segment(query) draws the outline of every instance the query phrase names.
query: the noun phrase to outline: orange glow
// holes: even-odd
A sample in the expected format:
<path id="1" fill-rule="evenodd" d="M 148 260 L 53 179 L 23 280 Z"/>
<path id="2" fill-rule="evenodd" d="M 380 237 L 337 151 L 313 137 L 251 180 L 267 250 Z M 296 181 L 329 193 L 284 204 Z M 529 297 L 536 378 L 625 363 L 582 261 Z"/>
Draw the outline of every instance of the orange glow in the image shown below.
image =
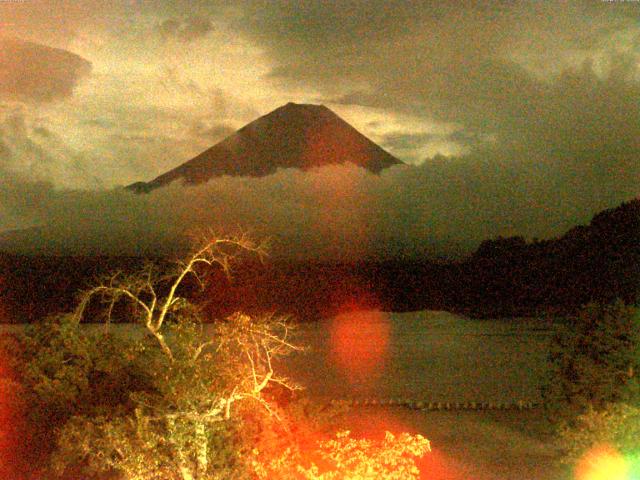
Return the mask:
<path id="1" fill-rule="evenodd" d="M 350 413 L 348 421 L 348 428 L 354 432 L 354 436 L 378 440 L 382 439 L 387 431 L 397 435 L 405 432 L 418 433 L 412 428 L 388 409 L 378 407 L 378 408 L 355 410 Z M 456 466 L 456 462 L 439 449 L 437 445 L 432 444 L 430 452 L 416 461 L 417 465 L 420 470 L 420 478 L 431 480 L 471 480 L 462 467 Z"/>
<path id="2" fill-rule="evenodd" d="M 370 409 L 354 409 L 350 411 L 347 427 L 355 436 L 378 440 L 384 439 L 385 431 L 389 431 L 395 435 L 405 432 L 411 432 L 415 429 L 410 428 L 388 408 L 380 407 L 373 407 Z"/>
<path id="3" fill-rule="evenodd" d="M 361 258 L 366 252 L 370 240 L 369 233 L 371 227 L 362 214 L 362 208 L 369 204 L 369 195 L 360 183 L 358 175 L 340 175 L 343 169 L 330 169 L 312 176 L 311 193 L 316 199 L 317 221 L 313 228 L 325 239 L 330 248 L 334 247 L 336 257 Z M 301 154 L 303 164 L 308 167 L 349 163 L 357 165 L 367 161 L 371 152 L 367 150 L 366 140 L 349 129 L 335 128 L 333 121 L 305 131 L 305 144 Z"/>
<path id="4" fill-rule="evenodd" d="M 468 475 L 463 472 L 458 468 L 456 468 L 453 461 L 447 457 L 447 455 L 432 445 L 430 452 L 417 462 L 421 474 L 420 478 L 427 480 L 471 480 Z"/>
<path id="5" fill-rule="evenodd" d="M 16 383 L 11 361 L 4 357 L 0 350 L 0 479 L 20 480 L 25 477 L 20 473 L 24 473 L 36 454 L 30 441 L 31 435 L 26 419 L 26 408 L 24 392 L 20 385 Z M 7 352 L 14 352 L 10 348 Z"/>
<path id="6" fill-rule="evenodd" d="M 598 445 L 589 450 L 580 460 L 576 466 L 575 471 L 575 480 L 631 480 L 629 464 L 621 454 L 615 449 L 607 444 Z"/>
<path id="7" fill-rule="evenodd" d="M 16 392 L 12 390 L 12 385 L 6 381 L 8 376 L 7 367 L 4 359 L 0 358 L 0 477 L 17 479 L 15 464 L 18 459 L 18 450 L 19 448 L 17 435 L 21 429 L 18 425 L 18 422 L 21 417 L 18 413 L 16 406 Z"/>
<path id="8" fill-rule="evenodd" d="M 285 478 L 308 478 L 302 472 L 308 473 L 313 471 L 313 464 L 320 470 L 312 473 L 313 478 L 325 478 L 325 474 L 318 474 L 326 469 L 327 478 L 370 478 L 370 471 L 381 467 L 386 471 L 393 471 L 394 467 L 403 468 L 408 467 L 407 459 L 412 456 L 411 466 L 415 465 L 420 471 L 419 460 L 430 454 L 428 440 L 415 437 L 415 432 L 410 433 L 414 438 L 411 442 L 413 446 L 408 449 L 403 448 L 402 443 L 397 443 L 387 435 L 387 431 L 396 438 L 403 433 L 412 431 L 386 409 L 375 408 L 371 410 L 354 411 L 346 423 L 332 433 L 327 431 L 320 433 L 316 430 L 307 430 L 307 422 L 302 422 L 302 429 L 294 428 L 296 444 L 300 449 L 292 456 L 285 452 L 276 452 L 275 456 L 264 456 L 256 461 L 258 479 L 281 478 L 283 472 L 291 472 Z M 345 437 L 338 432 L 346 433 L 349 438 L 345 443 L 335 440 Z M 369 473 L 363 476 L 365 470 Z M 294 471 L 299 475 L 292 475 Z M 410 478 L 414 478 L 413 472 Z"/>
<path id="9" fill-rule="evenodd" d="M 329 329 L 330 339 L 330 352 L 332 362 L 347 380 L 353 383 L 378 377 L 382 371 L 384 361 L 388 347 L 390 326 L 387 314 L 373 310 L 353 310 L 338 315 L 332 319 Z"/>
<path id="10" fill-rule="evenodd" d="M 325 165 L 331 163 L 354 162 L 352 163 L 359 164 L 367 160 L 371 152 L 367 144 L 367 140 L 363 137 L 349 129 L 340 128 L 336 129 L 333 121 L 329 121 L 319 128 L 309 129 L 305 132 L 305 149 L 302 153 L 303 165 L 310 167 Z"/>

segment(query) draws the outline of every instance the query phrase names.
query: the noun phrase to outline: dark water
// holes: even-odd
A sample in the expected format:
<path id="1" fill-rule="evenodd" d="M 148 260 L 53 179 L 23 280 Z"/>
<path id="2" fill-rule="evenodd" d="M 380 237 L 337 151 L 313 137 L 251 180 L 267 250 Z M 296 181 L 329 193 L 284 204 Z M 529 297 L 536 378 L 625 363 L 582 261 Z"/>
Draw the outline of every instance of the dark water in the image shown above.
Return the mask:
<path id="1" fill-rule="evenodd" d="M 303 383 L 312 394 L 336 398 L 350 397 L 408 398 L 429 401 L 513 402 L 518 400 L 535 401 L 540 399 L 539 390 L 547 368 L 545 361 L 552 327 L 543 328 L 533 323 L 521 323 L 492 320 L 473 320 L 443 312 L 424 311 L 404 314 L 374 314 L 369 321 L 383 323 L 387 326 L 356 329 L 347 333 L 353 335 L 352 348 L 357 349 L 363 336 L 381 331 L 388 331 L 387 339 L 373 339 L 385 343 L 384 348 L 373 348 L 383 353 L 367 375 L 353 375 L 335 361 L 335 344 L 331 320 L 301 326 L 298 333 L 298 342 L 310 346 L 309 351 L 296 354 L 282 365 L 292 377 Z M 363 345 L 367 347 L 369 340 L 365 339 Z"/>

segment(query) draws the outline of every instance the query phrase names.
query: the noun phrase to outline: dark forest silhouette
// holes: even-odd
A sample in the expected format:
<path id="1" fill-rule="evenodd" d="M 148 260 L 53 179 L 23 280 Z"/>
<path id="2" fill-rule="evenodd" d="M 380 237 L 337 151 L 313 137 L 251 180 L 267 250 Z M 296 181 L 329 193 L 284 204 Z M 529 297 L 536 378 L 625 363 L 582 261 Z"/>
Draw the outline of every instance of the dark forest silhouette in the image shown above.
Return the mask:
<path id="1" fill-rule="evenodd" d="M 609 302 L 617 298 L 636 305 L 640 299 L 640 198 L 595 215 L 588 226 L 576 226 L 560 238 L 527 242 L 523 237 L 498 238 L 484 241 L 470 257 L 458 262 L 436 263 L 429 261 L 364 261 L 355 263 L 305 262 L 260 263 L 247 261 L 236 266 L 231 280 L 214 270 L 210 290 L 203 292 L 192 286 L 190 294 L 202 300 L 215 297 L 217 303 L 209 305 L 211 319 L 238 311 L 256 312 L 263 310 L 294 314 L 302 320 L 315 319 L 351 308 L 377 308 L 393 311 L 408 311 L 426 309 L 442 309 L 480 317 L 507 317 L 570 313 L 590 301 Z M 67 310 L 74 305 L 76 292 L 90 285 L 95 277 L 117 269 L 126 270 L 140 266 L 146 259 L 137 257 L 55 257 L 0 254 L 0 314 L 5 322 L 35 321 L 50 313 Z"/>

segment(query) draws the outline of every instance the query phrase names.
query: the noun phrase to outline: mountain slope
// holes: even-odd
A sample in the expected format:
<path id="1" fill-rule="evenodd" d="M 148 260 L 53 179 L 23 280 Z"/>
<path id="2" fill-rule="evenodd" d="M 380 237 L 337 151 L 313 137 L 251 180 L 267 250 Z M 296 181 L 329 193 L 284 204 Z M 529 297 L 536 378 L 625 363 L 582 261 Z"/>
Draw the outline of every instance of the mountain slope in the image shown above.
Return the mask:
<path id="1" fill-rule="evenodd" d="M 383 169 L 402 162 L 367 138 L 325 106 L 317 105 L 288 103 L 246 125 L 233 134 L 194 158 L 148 182 L 138 182 L 127 187 L 135 191 L 146 192 L 178 180 L 188 184 L 204 183 L 213 177 L 225 175 L 240 176 L 263 176 L 273 173 L 279 168 L 294 168 L 307 169 L 324 165 L 349 162 L 377 173 Z"/>
<path id="2" fill-rule="evenodd" d="M 475 312 L 482 311 L 497 315 L 508 314 L 520 309 L 525 312 L 550 307 L 576 308 L 591 301 L 610 302 L 618 297 L 628 303 L 640 303 L 640 198 L 636 198 L 611 209 L 604 210 L 594 216 L 589 225 L 575 227 L 559 238 L 539 241 L 527 242 L 521 237 L 500 238 L 484 241 L 472 257 L 461 265 L 461 277 L 466 279 L 465 290 L 459 297 L 466 310 Z"/>

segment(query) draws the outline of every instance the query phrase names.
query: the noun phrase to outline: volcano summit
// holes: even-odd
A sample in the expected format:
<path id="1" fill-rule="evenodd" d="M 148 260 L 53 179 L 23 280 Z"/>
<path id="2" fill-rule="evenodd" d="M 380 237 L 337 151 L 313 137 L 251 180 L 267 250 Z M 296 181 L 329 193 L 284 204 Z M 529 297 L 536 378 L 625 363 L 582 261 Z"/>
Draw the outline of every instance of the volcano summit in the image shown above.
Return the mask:
<path id="1" fill-rule="evenodd" d="M 325 106 L 317 105 L 288 103 L 242 127 L 236 132 L 194 158 L 148 182 L 137 182 L 127 188 L 137 192 L 147 192 L 178 180 L 188 185 L 203 183 L 214 177 L 226 175 L 237 176 L 264 176 L 273 173 L 279 168 L 298 168 L 304 170 L 325 165 L 350 162 L 376 173 L 388 167 L 402 162 L 367 138 Z"/>

